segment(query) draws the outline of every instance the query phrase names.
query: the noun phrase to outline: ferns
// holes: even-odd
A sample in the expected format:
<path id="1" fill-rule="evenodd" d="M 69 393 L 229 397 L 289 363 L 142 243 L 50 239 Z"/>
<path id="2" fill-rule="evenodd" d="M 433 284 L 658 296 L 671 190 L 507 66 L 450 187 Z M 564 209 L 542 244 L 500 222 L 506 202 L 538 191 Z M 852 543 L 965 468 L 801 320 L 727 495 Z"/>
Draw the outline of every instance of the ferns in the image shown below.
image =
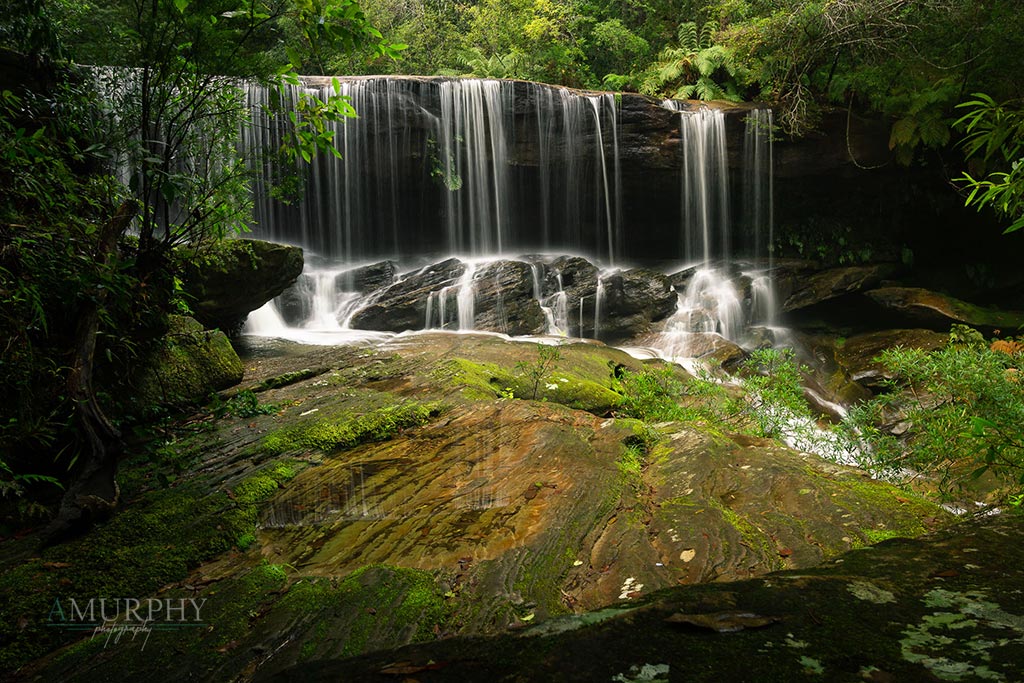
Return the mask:
<path id="1" fill-rule="evenodd" d="M 698 36 L 697 27 L 695 22 L 685 22 L 680 25 L 677 35 L 680 49 L 685 50 L 689 53 L 695 52 L 702 47 Z"/>
<path id="2" fill-rule="evenodd" d="M 731 51 L 726 46 L 714 44 L 714 34 L 717 29 L 716 22 L 707 22 L 699 31 L 696 22 L 685 22 L 679 26 L 677 34 L 678 45 L 665 47 L 644 75 L 640 87 L 642 94 L 659 95 L 667 94 L 674 99 L 689 99 L 695 97 L 702 100 L 726 99 L 736 101 L 741 99 L 736 79 L 739 72 Z"/>

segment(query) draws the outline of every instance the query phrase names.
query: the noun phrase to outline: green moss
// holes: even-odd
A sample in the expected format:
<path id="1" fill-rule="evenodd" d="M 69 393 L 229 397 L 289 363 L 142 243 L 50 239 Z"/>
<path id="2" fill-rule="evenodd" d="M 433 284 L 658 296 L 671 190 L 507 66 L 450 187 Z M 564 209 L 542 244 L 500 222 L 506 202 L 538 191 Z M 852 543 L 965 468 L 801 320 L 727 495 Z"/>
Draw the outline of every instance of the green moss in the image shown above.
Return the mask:
<path id="1" fill-rule="evenodd" d="M 778 559 L 777 553 L 775 553 L 771 539 L 760 529 L 752 523 L 744 516 L 725 505 L 713 497 L 708 497 L 708 502 L 712 507 L 720 512 L 727 523 L 738 532 L 746 545 L 760 554 L 771 569 L 782 569 L 782 564 Z"/>
<path id="2" fill-rule="evenodd" d="M 341 656 L 354 656 L 369 650 L 434 639 L 436 630 L 441 628 L 451 616 L 451 603 L 447 601 L 434 575 L 426 571 L 382 565 L 371 565 L 355 571 L 336 584 L 327 579 L 304 580 L 293 585 L 281 602 L 280 608 L 289 614 L 307 616 L 314 613 L 313 622 L 317 624 L 308 633 L 300 651 L 304 659 L 311 657 L 328 634 L 341 642 Z"/>
<path id="3" fill-rule="evenodd" d="M 890 532 L 894 536 L 917 537 L 929 531 L 921 521 L 928 518 L 941 519 L 950 516 L 936 504 L 914 493 L 897 488 L 885 483 L 863 477 L 851 477 L 830 479 L 838 489 L 841 495 L 845 493 L 856 505 L 862 501 L 878 508 L 886 513 L 889 528 L 884 530 L 869 530 L 875 534 Z M 870 543 L 880 542 L 872 540 L 866 529 L 860 531 Z"/>
<path id="4" fill-rule="evenodd" d="M 235 532 L 235 544 L 242 550 L 248 549 L 256 539 L 255 528 L 258 521 L 258 504 L 275 496 L 281 485 L 294 478 L 302 464 L 294 461 L 281 461 L 273 464 L 246 478 L 232 488 L 232 496 L 237 506 L 225 514 L 225 520 Z"/>
<path id="5" fill-rule="evenodd" d="M 88 537 L 48 548 L 33 559 L 4 567 L 0 575 L 0 610 L 6 617 L 0 624 L 0 669 L 10 670 L 73 639 L 72 635 L 46 626 L 46 620 L 55 599 L 87 601 L 99 597 L 143 597 L 170 583 L 184 579 L 199 564 L 229 549 L 244 531 L 230 513 L 236 505 L 223 493 L 204 494 L 194 485 L 143 493 L 131 506 L 91 531 Z"/>
<path id="6" fill-rule="evenodd" d="M 894 530 L 888 529 L 862 529 L 861 534 L 866 538 L 869 543 L 874 544 L 893 538 L 899 537 L 900 533 Z"/>
<path id="7" fill-rule="evenodd" d="M 463 397 L 472 400 L 484 400 L 499 397 L 503 389 L 513 386 L 515 380 L 513 374 L 493 363 L 479 363 L 460 358 L 447 359 L 431 372 L 431 378 L 449 385 L 459 386 Z"/>
<path id="8" fill-rule="evenodd" d="M 268 475 L 262 474 L 250 477 L 234 488 L 234 492 L 235 500 L 241 505 L 256 503 L 268 499 L 277 492 L 279 485 L 275 479 Z"/>
<path id="9" fill-rule="evenodd" d="M 489 362 L 476 362 L 461 358 L 447 359 L 430 373 L 433 380 L 460 387 L 461 395 L 470 400 L 486 400 L 510 395 L 518 399 L 534 399 L 533 381 L 522 370 L 513 371 Z M 537 386 L 536 399 L 604 415 L 622 402 L 622 396 L 599 382 L 571 371 L 557 368 L 546 374 Z"/>
<path id="10" fill-rule="evenodd" d="M 141 369 L 135 381 L 135 400 L 139 409 L 144 411 L 157 406 L 178 406 L 202 401 L 212 392 L 237 384 L 242 379 L 244 367 L 226 336 L 220 331 L 204 331 L 201 325 L 193 319 L 180 316 L 169 316 L 171 328 L 158 347 L 141 365 Z"/>
<path id="11" fill-rule="evenodd" d="M 272 454 L 314 449 L 329 453 L 355 447 L 359 444 L 386 440 L 393 437 L 403 429 L 423 425 L 442 411 L 439 403 L 405 402 L 377 409 L 359 416 L 343 415 L 327 422 L 322 418 L 268 434 L 262 441 L 263 450 Z"/>
<path id="12" fill-rule="evenodd" d="M 304 369 L 287 373 L 266 379 L 254 387 L 251 391 L 260 392 L 285 387 L 305 380 L 314 378 L 327 372 L 327 368 L 319 369 Z"/>
<path id="13" fill-rule="evenodd" d="M 601 415 L 608 413 L 622 402 L 622 396 L 616 392 L 597 383 L 568 373 L 556 372 L 547 380 L 541 383 L 538 394 L 539 399 L 562 404 L 574 409 L 583 410 Z M 527 388 L 523 380 L 517 379 L 513 386 L 517 396 L 526 394 Z"/>

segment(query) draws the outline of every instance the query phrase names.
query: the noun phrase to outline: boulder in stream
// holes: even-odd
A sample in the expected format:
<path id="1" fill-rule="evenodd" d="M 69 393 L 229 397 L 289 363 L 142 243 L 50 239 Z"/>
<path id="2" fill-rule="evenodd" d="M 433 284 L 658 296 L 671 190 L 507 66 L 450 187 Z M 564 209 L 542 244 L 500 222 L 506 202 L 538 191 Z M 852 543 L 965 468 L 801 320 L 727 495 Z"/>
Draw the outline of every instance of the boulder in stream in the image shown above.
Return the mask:
<path id="1" fill-rule="evenodd" d="M 807 273 L 793 268 L 790 277 L 779 276 L 776 280 L 776 289 L 779 299 L 782 303 L 781 310 L 787 312 L 803 309 L 845 295 L 859 292 L 876 287 L 884 280 L 893 276 L 897 271 L 895 264 L 875 264 L 871 265 L 839 267 L 817 272 Z"/>
<path id="2" fill-rule="evenodd" d="M 335 279 L 335 286 L 337 291 L 356 292 L 366 294 L 390 285 L 394 283 L 397 276 L 397 265 L 394 261 L 387 260 L 350 269 L 338 274 Z"/>
<path id="3" fill-rule="evenodd" d="M 393 284 L 377 292 L 368 303 L 354 313 L 350 320 L 350 326 L 355 329 L 402 332 L 408 330 L 425 329 L 428 300 L 431 294 L 438 293 L 445 288 L 454 286 L 465 272 L 467 266 L 456 258 L 451 258 L 405 275 Z"/>
<path id="4" fill-rule="evenodd" d="M 474 274 L 474 330 L 499 332 L 512 335 L 529 335 L 543 333 L 546 327 L 545 316 L 534 294 L 533 272 L 530 265 L 521 261 L 499 260 L 482 265 Z"/>
<path id="5" fill-rule="evenodd" d="M 669 278 L 663 274 L 645 269 L 632 269 L 613 273 L 602 279 L 604 293 L 599 328 L 602 339 L 611 342 L 633 337 L 650 331 L 651 323 L 665 319 L 676 311 L 678 298 Z"/>

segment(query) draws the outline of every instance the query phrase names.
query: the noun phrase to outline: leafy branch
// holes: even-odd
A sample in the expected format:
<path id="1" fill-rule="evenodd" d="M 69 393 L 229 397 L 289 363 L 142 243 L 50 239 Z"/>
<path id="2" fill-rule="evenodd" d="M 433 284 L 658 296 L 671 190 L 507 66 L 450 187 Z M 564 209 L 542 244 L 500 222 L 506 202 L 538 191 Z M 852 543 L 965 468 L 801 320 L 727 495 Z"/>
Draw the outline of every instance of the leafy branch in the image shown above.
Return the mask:
<path id="1" fill-rule="evenodd" d="M 987 206 L 992 208 L 1000 217 L 1010 221 L 1004 232 L 1009 233 L 1024 229 L 1024 112 L 1018 103 L 998 103 L 986 93 L 975 93 L 972 99 L 957 106 L 968 111 L 953 125 L 966 133 L 962 143 L 966 156 L 979 162 L 982 171 L 973 174 L 966 172 L 956 180 L 963 183 L 969 192 L 964 204 L 980 210 Z"/>

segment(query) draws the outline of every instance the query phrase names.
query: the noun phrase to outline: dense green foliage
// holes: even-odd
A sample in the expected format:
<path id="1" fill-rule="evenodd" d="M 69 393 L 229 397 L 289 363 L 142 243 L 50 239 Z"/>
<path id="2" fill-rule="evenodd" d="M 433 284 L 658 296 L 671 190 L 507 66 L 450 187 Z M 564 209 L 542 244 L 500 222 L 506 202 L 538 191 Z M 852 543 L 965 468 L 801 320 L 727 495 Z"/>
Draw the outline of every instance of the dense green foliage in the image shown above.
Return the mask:
<path id="1" fill-rule="evenodd" d="M 731 391 L 726 384 L 706 373 L 682 380 L 677 372 L 668 367 L 625 373 L 618 387 L 624 396 L 618 414 L 650 422 L 677 421 L 698 423 L 707 428 L 725 429 L 767 438 L 791 437 L 812 414 L 803 394 L 802 370 L 790 349 L 760 349 L 755 351 L 741 364 L 742 388 Z"/>
<path id="2" fill-rule="evenodd" d="M 1001 99 L 1020 95 L 1016 74 L 1006 68 L 1023 47 L 1024 19 L 1010 4 L 944 0 L 612 0 L 526 0 L 456 3 L 421 0 L 366 0 L 366 13 L 388 38 L 410 45 L 401 63 L 390 64 L 368 53 L 325 60 L 330 73 L 364 73 L 473 74 L 478 76 L 523 78 L 580 87 L 642 90 L 653 94 L 710 99 L 730 97 L 758 98 L 780 105 L 785 128 L 800 131 L 813 123 L 822 104 L 858 105 L 895 117 L 892 144 L 906 158 L 916 145 L 942 145 L 948 140 L 953 106 L 972 90 L 984 90 Z"/>
<path id="3" fill-rule="evenodd" d="M 6 342 L 0 350 L 0 391 L 14 399 L 0 408 L 0 483 L 4 492 L 20 492 L 41 473 L 81 482 L 106 480 L 103 491 L 69 491 L 64 502 L 95 494 L 106 501 L 117 494 L 111 479 L 122 441 L 119 425 L 127 418 L 123 382 L 133 374 L 126 371 L 167 328 L 167 314 L 182 308 L 172 248 L 244 230 L 250 216 L 249 167 L 237 150 L 238 130 L 250 121 L 239 83 L 244 80 L 276 85 L 281 92 L 297 82 L 296 71 L 317 62 L 324 51 L 344 52 L 366 43 L 373 54 L 393 58 L 401 47 L 384 42 L 353 0 L 268 0 L 254 3 L 231 0 L 125 0 L 103 3 L 62 0 L 15 0 L 0 18 L 4 65 L 0 87 L 0 330 Z M 355 114 L 350 104 L 339 96 L 325 101 L 303 94 L 293 136 L 284 142 L 282 153 L 307 160 L 320 151 L 335 151 L 327 122 Z M 96 65 L 85 70 L 74 62 Z"/>
<path id="4" fill-rule="evenodd" d="M 978 332 L 961 327 L 955 330 L 947 347 L 931 352 L 902 348 L 888 349 L 880 358 L 894 375 L 893 390 L 858 408 L 852 415 L 853 422 L 869 445 L 874 466 L 884 471 L 906 470 L 938 477 L 942 491 L 956 493 L 984 475 L 992 480 L 987 486 L 1004 499 L 1024 491 L 1024 387 L 1020 379 L 1024 356 L 991 349 Z M 1018 348 L 1008 343 L 1009 351 Z"/>

